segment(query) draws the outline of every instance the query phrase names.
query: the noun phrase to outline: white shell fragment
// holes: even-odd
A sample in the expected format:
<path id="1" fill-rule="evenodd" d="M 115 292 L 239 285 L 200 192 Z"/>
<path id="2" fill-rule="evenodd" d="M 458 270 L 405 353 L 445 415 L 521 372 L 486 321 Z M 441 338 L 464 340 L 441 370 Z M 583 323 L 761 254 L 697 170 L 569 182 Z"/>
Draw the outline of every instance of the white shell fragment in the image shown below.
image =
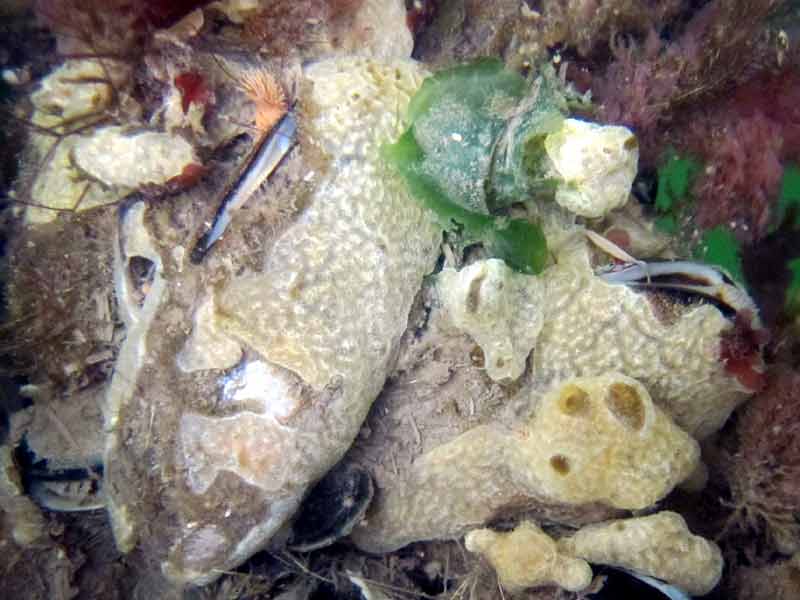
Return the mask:
<path id="1" fill-rule="evenodd" d="M 555 195 L 556 202 L 568 210 L 582 217 L 593 218 L 603 217 L 611 211 L 621 207 L 626 203 L 637 171 L 638 155 L 638 144 L 632 132 L 625 127 L 601 125 L 576 119 L 566 119 L 560 130 L 547 136 L 544 145 L 556 178 L 560 180 Z"/>
<path id="2" fill-rule="evenodd" d="M 179 136 L 151 131 L 129 133 L 122 127 L 112 126 L 97 130 L 90 136 L 81 138 L 75 145 L 73 156 L 76 166 L 93 178 L 107 185 L 135 189 L 147 184 L 160 185 L 182 174 L 184 168 L 198 161 L 193 148 L 186 140 Z"/>
<path id="3" fill-rule="evenodd" d="M 513 272 L 502 260 L 491 259 L 475 263 L 459 271 L 444 269 L 438 278 L 439 295 L 453 325 L 469 334 L 480 346 L 484 354 L 487 374 L 495 381 L 514 381 L 524 372 L 527 358 L 543 326 L 545 289 L 541 279 Z"/>

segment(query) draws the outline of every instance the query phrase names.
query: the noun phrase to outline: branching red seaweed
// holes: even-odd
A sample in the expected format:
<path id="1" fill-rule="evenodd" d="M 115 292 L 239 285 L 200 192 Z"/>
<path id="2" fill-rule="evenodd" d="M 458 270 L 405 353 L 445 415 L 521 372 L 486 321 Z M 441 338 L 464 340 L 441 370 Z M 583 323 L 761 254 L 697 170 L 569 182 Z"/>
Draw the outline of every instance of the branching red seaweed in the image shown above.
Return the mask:
<path id="1" fill-rule="evenodd" d="M 794 515 L 800 513 L 800 373 L 784 368 L 771 373 L 769 386 L 749 402 L 741 414 L 737 426 L 739 448 L 733 459 L 733 466 L 729 475 L 736 512 L 733 517 L 740 525 L 764 532 L 772 539 L 778 548 L 800 547 L 800 525 Z"/>

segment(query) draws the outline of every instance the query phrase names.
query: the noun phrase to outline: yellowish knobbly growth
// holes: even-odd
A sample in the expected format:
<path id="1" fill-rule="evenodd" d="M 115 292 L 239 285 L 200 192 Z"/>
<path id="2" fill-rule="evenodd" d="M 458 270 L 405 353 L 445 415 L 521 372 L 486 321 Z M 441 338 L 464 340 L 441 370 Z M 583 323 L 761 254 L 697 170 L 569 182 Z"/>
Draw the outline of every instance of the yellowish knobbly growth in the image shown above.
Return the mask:
<path id="1" fill-rule="evenodd" d="M 653 504 L 692 472 L 699 459 L 699 449 L 695 441 L 673 423 L 665 413 L 654 405 L 649 394 L 640 383 L 617 372 L 597 377 L 577 378 L 545 395 L 525 433 L 524 442 L 519 445 L 519 458 L 523 460 L 549 498 L 575 504 L 594 501 L 602 501 L 618 508 L 641 509 Z"/>
<path id="2" fill-rule="evenodd" d="M 438 288 L 440 299 L 453 325 L 469 334 L 480 346 L 486 358 L 486 372 L 494 381 L 514 381 L 524 372 L 527 358 L 535 344 L 544 322 L 545 287 L 540 278 L 515 272 L 499 259 L 490 259 L 477 262 L 459 271 L 444 269 L 438 277 Z"/>
<path id="3" fill-rule="evenodd" d="M 502 586 L 510 591 L 518 591 L 526 588 L 548 585 L 557 585 L 569 591 L 579 591 L 589 586 L 592 580 L 592 570 L 587 562 L 562 553 L 554 540 L 532 522 L 525 520 L 512 531 L 505 533 L 485 529 L 475 530 L 465 536 L 465 547 L 471 552 L 484 555 L 497 573 Z"/>
<path id="4" fill-rule="evenodd" d="M 499 424 L 476 427 L 420 456 L 394 487 L 383 490 L 366 522 L 353 531 L 353 539 L 363 549 L 375 552 L 390 551 L 416 540 L 456 537 L 477 526 L 483 525 L 521 502 L 577 507 L 597 503 L 621 509 L 643 509 L 656 503 L 696 469 L 700 455 L 698 443 L 676 425 L 666 413 L 656 406 L 641 383 L 614 372 L 596 377 L 574 378 L 556 386 L 543 396 L 530 398 L 535 407 L 532 416 L 510 429 Z"/>
<path id="5" fill-rule="evenodd" d="M 578 215 L 590 218 L 602 217 L 626 203 L 637 171 L 638 157 L 638 143 L 632 132 L 627 127 L 601 125 L 576 119 L 566 119 L 561 129 L 547 136 L 544 145 L 558 183 L 555 199 L 558 204 Z"/>
<path id="6" fill-rule="evenodd" d="M 560 540 L 558 544 L 559 551 L 596 563 L 622 567 L 664 580 L 681 588 L 693 595 L 704 595 L 711 591 L 720 579 L 724 563 L 719 548 L 715 543 L 693 534 L 689 530 L 683 517 L 674 512 L 664 511 L 649 516 L 611 521 L 582 528 L 574 536 Z"/>

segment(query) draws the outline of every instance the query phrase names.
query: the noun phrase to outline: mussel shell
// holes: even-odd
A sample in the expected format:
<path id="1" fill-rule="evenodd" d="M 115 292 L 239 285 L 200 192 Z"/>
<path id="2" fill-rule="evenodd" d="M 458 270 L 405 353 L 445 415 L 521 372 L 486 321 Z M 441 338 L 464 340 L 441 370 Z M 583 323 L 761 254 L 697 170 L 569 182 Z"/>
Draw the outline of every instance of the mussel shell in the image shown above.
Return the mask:
<path id="1" fill-rule="evenodd" d="M 606 566 L 593 565 L 594 576 L 603 576 L 605 579 L 601 590 L 588 596 L 594 600 L 689 600 L 690 596 L 678 588 L 650 578 L 643 578 L 628 571 Z M 647 581 L 647 579 L 658 584 L 658 588 Z"/>
<path id="2" fill-rule="evenodd" d="M 296 551 L 305 552 L 324 547 L 349 534 L 353 528 L 363 517 L 374 495 L 374 486 L 370 474 L 364 469 L 351 463 L 340 463 L 314 486 L 306 498 L 292 526 L 292 535 L 288 544 L 289 548 Z"/>
<path id="3" fill-rule="evenodd" d="M 98 463 L 66 468 L 52 468 L 47 458 L 40 457 L 29 449 L 24 439 L 15 452 L 15 460 L 19 466 L 24 490 L 37 504 L 49 510 L 61 512 L 68 512 L 94 510 L 104 508 L 105 504 L 103 489 L 103 465 Z"/>

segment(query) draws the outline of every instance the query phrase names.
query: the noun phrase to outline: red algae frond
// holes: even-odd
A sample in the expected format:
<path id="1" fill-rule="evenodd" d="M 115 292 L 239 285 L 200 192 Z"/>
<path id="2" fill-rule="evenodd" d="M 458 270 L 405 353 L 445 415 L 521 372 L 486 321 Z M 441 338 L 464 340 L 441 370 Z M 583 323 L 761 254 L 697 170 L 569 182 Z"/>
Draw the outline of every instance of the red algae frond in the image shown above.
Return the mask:
<path id="1" fill-rule="evenodd" d="M 734 505 L 737 509 L 734 517 L 741 525 L 764 531 L 780 548 L 787 544 L 795 546 L 800 542 L 800 524 L 793 518 L 800 510 L 800 373 L 786 368 L 777 368 L 770 372 L 769 385 L 752 400 L 741 413 L 737 425 L 739 448 L 733 459 L 733 467 L 730 474 Z"/>
<path id="2" fill-rule="evenodd" d="M 287 100 L 283 88 L 271 72 L 261 69 L 247 72 L 240 77 L 239 84 L 241 88 L 254 103 L 256 108 L 255 121 L 256 128 L 263 132 L 268 132 L 280 119 L 287 111 Z"/>

